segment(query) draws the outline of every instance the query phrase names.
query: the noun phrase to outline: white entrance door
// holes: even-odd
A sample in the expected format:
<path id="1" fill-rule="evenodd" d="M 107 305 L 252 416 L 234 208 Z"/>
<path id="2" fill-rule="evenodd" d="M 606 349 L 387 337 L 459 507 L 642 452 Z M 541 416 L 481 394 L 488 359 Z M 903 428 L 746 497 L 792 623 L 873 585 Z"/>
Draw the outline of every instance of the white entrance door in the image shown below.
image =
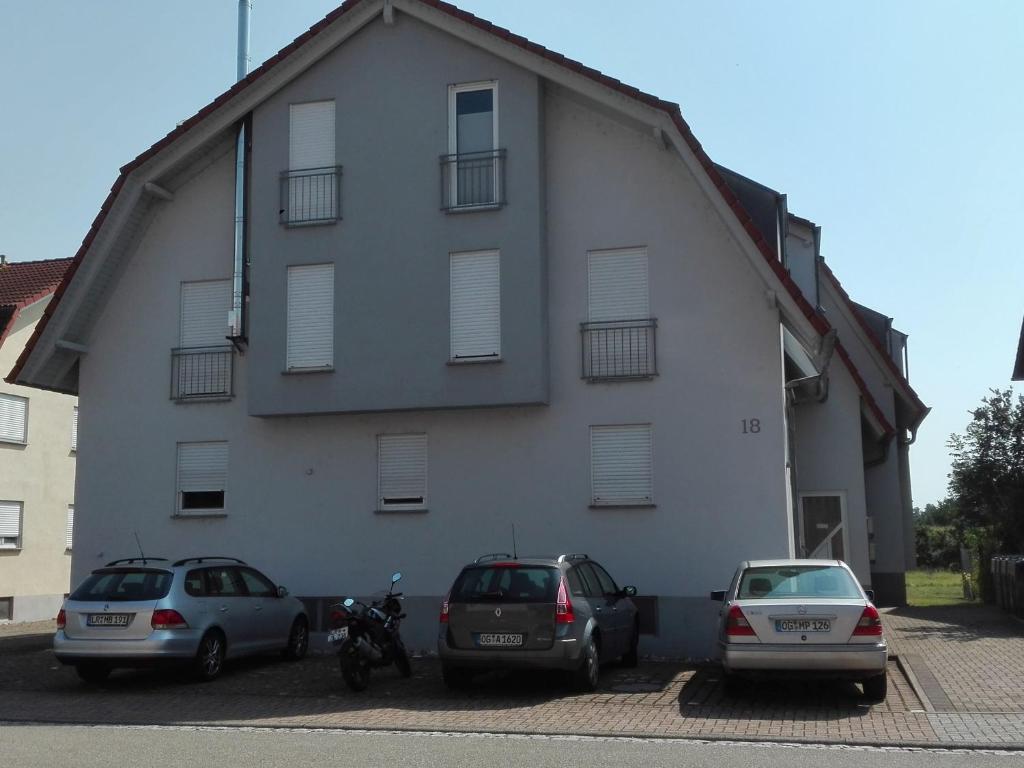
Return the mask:
<path id="1" fill-rule="evenodd" d="M 802 557 L 810 559 L 831 559 L 846 560 L 848 548 L 846 537 L 846 514 L 845 493 L 841 491 L 830 491 L 826 492 L 800 492 L 800 552 Z"/>

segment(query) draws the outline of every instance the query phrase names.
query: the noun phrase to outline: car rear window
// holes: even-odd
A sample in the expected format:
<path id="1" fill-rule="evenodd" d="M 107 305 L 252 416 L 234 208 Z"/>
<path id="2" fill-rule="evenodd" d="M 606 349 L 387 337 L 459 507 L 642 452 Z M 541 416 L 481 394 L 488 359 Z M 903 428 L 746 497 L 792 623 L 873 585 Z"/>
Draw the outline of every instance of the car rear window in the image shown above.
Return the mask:
<path id="1" fill-rule="evenodd" d="M 167 595 L 172 581 L 172 572 L 152 569 L 118 569 L 93 572 L 71 595 L 69 599 L 79 601 L 138 601 L 159 600 Z"/>
<path id="2" fill-rule="evenodd" d="M 451 593 L 450 602 L 459 603 L 485 601 L 510 602 L 539 602 L 554 603 L 560 579 L 558 569 L 544 566 L 491 565 L 465 568 L 457 579 Z"/>
<path id="3" fill-rule="evenodd" d="M 747 568 L 742 575 L 737 593 L 737 599 L 824 598 L 862 598 L 859 587 L 846 569 L 838 566 L 779 566 Z"/>

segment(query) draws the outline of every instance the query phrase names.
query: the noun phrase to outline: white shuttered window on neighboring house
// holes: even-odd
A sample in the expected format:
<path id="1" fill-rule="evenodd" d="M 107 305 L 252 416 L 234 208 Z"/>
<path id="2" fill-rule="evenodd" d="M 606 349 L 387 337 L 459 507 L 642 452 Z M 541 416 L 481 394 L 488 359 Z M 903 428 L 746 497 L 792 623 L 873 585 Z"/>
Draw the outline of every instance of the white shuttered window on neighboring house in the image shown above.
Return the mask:
<path id="1" fill-rule="evenodd" d="M 589 321 L 594 322 L 646 319 L 650 317 L 648 273 L 648 260 L 646 248 L 606 251 L 593 251 L 588 254 L 588 285 Z"/>
<path id="2" fill-rule="evenodd" d="M 427 434 L 391 434 L 378 436 L 378 502 L 380 510 L 412 510 L 425 508 L 427 495 Z"/>
<path id="3" fill-rule="evenodd" d="M 74 406 L 72 416 L 71 439 L 71 450 L 77 452 L 78 431 L 79 411 L 78 406 Z"/>
<path id="4" fill-rule="evenodd" d="M 287 370 L 328 369 L 333 366 L 334 336 L 334 264 L 320 264 L 287 267 Z"/>
<path id="5" fill-rule="evenodd" d="M 225 507 L 226 486 L 228 463 L 228 444 L 225 440 L 217 442 L 203 442 L 181 443 L 177 444 L 177 482 L 178 512 L 185 514 L 197 512 L 221 512 Z"/>
<path id="6" fill-rule="evenodd" d="M 73 531 L 74 513 L 75 509 L 74 505 L 68 505 L 67 509 L 66 528 L 66 550 L 71 552 L 73 541 Z"/>
<path id="7" fill-rule="evenodd" d="M 337 210 L 335 166 L 336 162 L 335 101 L 320 101 L 290 105 L 288 203 L 289 207 L 287 219 L 288 223 L 298 223 L 331 220 L 337 218 Z"/>
<path id="8" fill-rule="evenodd" d="M 637 506 L 653 504 L 653 451 L 652 428 L 650 424 L 591 426 L 591 437 L 592 504 L 596 506 Z"/>
<path id="9" fill-rule="evenodd" d="M 14 395 L 0 394 L 0 441 L 22 443 L 27 442 L 28 399 Z"/>
<path id="10" fill-rule="evenodd" d="M 21 549 L 22 512 L 23 506 L 22 502 L 12 501 L 0 501 L 0 549 Z"/>
<path id="11" fill-rule="evenodd" d="M 498 250 L 485 252 L 455 253 L 450 254 L 450 306 L 451 360 L 499 358 L 500 354 L 500 256 Z"/>
<path id="12" fill-rule="evenodd" d="M 179 339 L 179 349 L 174 359 L 174 399 L 230 397 L 232 390 L 232 350 L 227 346 L 228 318 L 232 300 L 232 287 L 230 279 L 181 283 Z"/>

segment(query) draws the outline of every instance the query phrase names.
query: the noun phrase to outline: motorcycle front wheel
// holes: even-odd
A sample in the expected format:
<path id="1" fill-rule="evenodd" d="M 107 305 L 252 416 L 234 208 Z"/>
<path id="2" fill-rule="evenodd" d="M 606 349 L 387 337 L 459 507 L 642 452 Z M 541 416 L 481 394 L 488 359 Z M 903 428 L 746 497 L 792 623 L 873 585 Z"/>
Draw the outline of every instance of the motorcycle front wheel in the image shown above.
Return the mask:
<path id="1" fill-rule="evenodd" d="M 356 692 L 360 692 L 366 689 L 369 683 L 370 671 L 367 665 L 357 658 L 343 656 L 340 660 L 341 671 L 343 679 L 349 688 Z"/>

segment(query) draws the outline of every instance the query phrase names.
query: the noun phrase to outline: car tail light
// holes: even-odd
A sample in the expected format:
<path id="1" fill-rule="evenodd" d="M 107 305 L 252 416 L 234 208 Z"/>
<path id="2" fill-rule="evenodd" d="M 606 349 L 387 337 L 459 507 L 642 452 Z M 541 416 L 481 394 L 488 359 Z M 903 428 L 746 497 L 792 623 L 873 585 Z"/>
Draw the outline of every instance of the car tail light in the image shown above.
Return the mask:
<path id="1" fill-rule="evenodd" d="M 755 632 L 739 606 L 734 604 L 729 609 L 726 625 L 726 635 L 730 637 L 756 636 Z"/>
<path id="2" fill-rule="evenodd" d="M 569 595 L 565 578 L 563 577 L 560 582 L 556 602 L 556 609 L 555 614 L 556 624 L 569 624 L 575 622 L 575 617 L 573 607 Z"/>
<path id="3" fill-rule="evenodd" d="M 446 625 L 449 621 L 449 610 L 450 590 L 444 600 L 440 609 L 439 622 Z"/>
<path id="4" fill-rule="evenodd" d="M 873 636 L 880 637 L 883 632 L 882 624 L 877 609 L 872 605 L 867 605 L 864 610 L 853 632 L 853 636 Z"/>
<path id="5" fill-rule="evenodd" d="M 61 608 L 56 618 L 56 623 L 57 629 L 64 629 L 66 626 L 66 614 L 65 609 Z"/>
<path id="6" fill-rule="evenodd" d="M 162 630 L 188 628 L 188 624 L 184 619 L 177 611 L 169 609 L 161 609 L 153 612 L 151 622 L 152 628 Z"/>

